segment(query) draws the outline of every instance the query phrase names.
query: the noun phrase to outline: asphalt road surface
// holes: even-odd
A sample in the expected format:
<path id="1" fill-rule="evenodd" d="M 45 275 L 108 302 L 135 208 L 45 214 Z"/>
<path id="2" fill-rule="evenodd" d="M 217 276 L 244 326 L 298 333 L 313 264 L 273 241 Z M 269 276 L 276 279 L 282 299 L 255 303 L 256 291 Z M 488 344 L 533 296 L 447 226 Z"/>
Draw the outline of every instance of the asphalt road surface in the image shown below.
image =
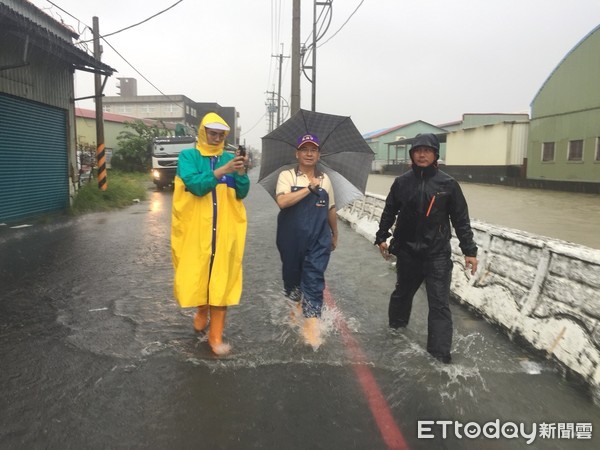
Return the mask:
<path id="1" fill-rule="evenodd" d="M 426 299 L 419 291 L 409 328 L 399 333 L 387 329 L 387 304 L 396 276 L 372 244 L 341 223 L 339 247 L 333 254 L 327 274 L 327 307 L 323 317 L 324 344 L 316 351 L 304 345 L 281 293 L 280 264 L 274 241 L 277 207 L 261 186 L 253 183 L 246 204 L 249 220 L 243 297 L 240 306 L 230 308 L 225 337 L 234 347 L 230 357 L 213 357 L 204 339 L 192 332 L 192 310 L 181 310 L 172 297 L 172 271 L 169 240 L 171 192 L 149 192 L 149 199 L 120 211 L 91 214 L 21 229 L 3 229 L 0 237 L 0 449 L 430 449 L 538 449 L 597 448 L 600 413 L 588 391 L 543 357 L 532 353 L 462 307 L 452 304 L 455 326 L 453 364 L 444 366 L 426 353 Z M 250 175 L 256 181 L 256 168 Z"/>

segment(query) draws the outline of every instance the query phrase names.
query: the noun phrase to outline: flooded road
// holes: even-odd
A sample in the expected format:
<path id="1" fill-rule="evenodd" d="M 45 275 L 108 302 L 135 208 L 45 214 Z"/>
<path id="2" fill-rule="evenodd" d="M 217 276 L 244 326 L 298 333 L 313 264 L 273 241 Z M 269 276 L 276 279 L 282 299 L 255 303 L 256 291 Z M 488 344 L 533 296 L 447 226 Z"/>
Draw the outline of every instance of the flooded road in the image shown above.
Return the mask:
<path id="1" fill-rule="evenodd" d="M 460 184 L 468 203 L 471 218 L 495 225 L 517 229 L 540 235 L 563 240 L 600 250 L 600 195 L 507 187 L 461 182 Z M 366 191 L 386 196 L 395 177 L 390 175 L 370 174 Z"/>
<path id="2" fill-rule="evenodd" d="M 244 291 L 240 306 L 230 308 L 225 335 L 234 352 L 226 358 L 213 357 L 204 338 L 192 332 L 192 310 L 181 310 L 173 299 L 169 236 L 172 192 L 149 192 L 149 200 L 117 212 L 98 213 L 18 230 L 3 230 L 0 239 L 0 449 L 90 449 L 103 448 L 178 449 L 201 448 L 236 449 L 432 449 L 530 449 L 597 448 L 600 408 L 594 405 L 587 390 L 561 373 L 553 363 L 512 342 L 499 330 L 459 306 L 452 305 L 455 328 L 452 365 L 442 365 L 426 353 L 427 303 L 421 290 L 416 296 L 410 325 L 402 332 L 390 332 L 387 326 L 387 304 L 396 276 L 372 244 L 340 222 L 338 249 L 333 253 L 327 274 L 328 300 L 323 317 L 324 345 L 315 352 L 304 345 L 281 293 L 280 264 L 275 244 L 276 204 L 256 182 L 257 172 L 251 170 L 252 186 L 246 205 L 249 221 L 244 270 Z M 486 438 L 443 433 L 438 425 L 419 438 L 419 421 L 450 421 L 454 424 L 517 423 L 537 432 L 529 446 L 525 436 Z M 539 435 L 542 423 L 553 424 L 554 438 Z M 557 436 L 559 424 L 573 433 Z"/>

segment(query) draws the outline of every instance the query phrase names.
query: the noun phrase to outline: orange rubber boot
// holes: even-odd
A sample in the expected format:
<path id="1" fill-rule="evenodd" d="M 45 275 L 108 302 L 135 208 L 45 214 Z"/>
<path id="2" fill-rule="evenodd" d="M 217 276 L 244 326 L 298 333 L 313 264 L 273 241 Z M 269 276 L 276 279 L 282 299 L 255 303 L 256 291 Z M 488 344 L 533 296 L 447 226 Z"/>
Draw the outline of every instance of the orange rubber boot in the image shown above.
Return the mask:
<path id="1" fill-rule="evenodd" d="M 230 352 L 231 348 L 230 344 L 223 343 L 222 338 L 227 310 L 227 307 L 210 306 L 210 326 L 208 336 L 208 342 L 213 352 L 217 355 L 225 355 Z"/>
<path id="2" fill-rule="evenodd" d="M 209 309 L 208 305 L 202 305 L 197 307 L 198 309 L 194 317 L 193 325 L 194 329 L 198 334 L 204 332 L 208 324 L 208 313 Z"/>

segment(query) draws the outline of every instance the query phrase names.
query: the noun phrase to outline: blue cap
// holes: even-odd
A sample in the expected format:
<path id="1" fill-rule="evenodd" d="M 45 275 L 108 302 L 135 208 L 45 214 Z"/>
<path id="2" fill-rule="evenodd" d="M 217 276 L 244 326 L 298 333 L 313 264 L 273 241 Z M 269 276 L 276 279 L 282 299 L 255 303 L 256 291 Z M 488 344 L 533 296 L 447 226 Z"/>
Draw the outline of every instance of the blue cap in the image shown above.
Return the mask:
<path id="1" fill-rule="evenodd" d="M 297 148 L 299 148 L 304 144 L 308 142 L 315 144 L 318 147 L 320 147 L 320 143 L 319 140 L 315 135 L 311 134 L 305 134 L 297 139 Z"/>

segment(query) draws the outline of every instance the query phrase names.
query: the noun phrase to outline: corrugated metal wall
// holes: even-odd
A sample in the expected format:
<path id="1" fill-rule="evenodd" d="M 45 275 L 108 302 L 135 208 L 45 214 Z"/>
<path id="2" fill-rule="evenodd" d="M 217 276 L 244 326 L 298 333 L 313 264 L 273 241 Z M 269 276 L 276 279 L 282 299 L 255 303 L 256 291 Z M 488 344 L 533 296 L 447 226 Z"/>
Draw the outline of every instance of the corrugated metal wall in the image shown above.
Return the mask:
<path id="1" fill-rule="evenodd" d="M 49 212 L 64 210 L 69 205 L 69 190 L 66 130 L 66 111 L 6 95 L 0 94 L 0 221 L 12 221 Z"/>
<path id="2" fill-rule="evenodd" d="M 2 48 L 0 52 L 0 66 L 14 64 L 22 62 L 27 64 L 21 67 L 0 71 L 0 92 L 31 100 L 65 109 L 69 108 L 73 91 L 73 74 L 68 64 L 61 62 L 36 48 L 30 46 L 27 55 L 26 61 L 23 61 L 23 53 L 25 46 L 24 40 L 16 38 L 9 34 L 2 34 Z"/>
<path id="3" fill-rule="evenodd" d="M 528 122 L 519 123 L 511 122 L 502 122 L 491 125 L 487 125 L 474 128 L 462 129 L 449 133 L 447 137 L 447 150 L 446 165 L 451 166 L 504 166 L 513 165 L 518 166 L 522 165 L 527 152 Z"/>
<path id="4" fill-rule="evenodd" d="M 523 164 L 527 156 L 527 152 L 529 131 L 529 122 L 525 123 L 513 123 L 510 135 L 509 148 L 507 164 L 518 166 Z"/>

